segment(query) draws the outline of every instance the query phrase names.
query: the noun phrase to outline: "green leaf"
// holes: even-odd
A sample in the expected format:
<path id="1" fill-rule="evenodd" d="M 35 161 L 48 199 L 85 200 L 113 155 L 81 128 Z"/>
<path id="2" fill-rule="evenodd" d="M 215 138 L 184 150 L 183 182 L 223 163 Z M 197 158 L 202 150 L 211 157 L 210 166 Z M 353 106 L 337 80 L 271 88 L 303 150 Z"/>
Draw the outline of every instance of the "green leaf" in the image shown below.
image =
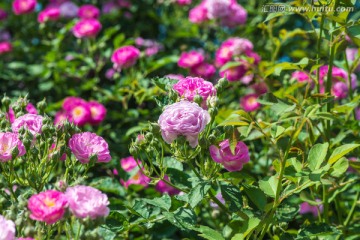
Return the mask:
<path id="1" fill-rule="evenodd" d="M 350 167 L 354 169 L 359 173 L 360 173 L 360 162 L 358 161 L 349 161 L 349 163 Z"/>
<path id="2" fill-rule="evenodd" d="M 242 195 L 239 189 L 233 185 L 224 182 L 220 182 L 220 186 L 222 197 L 225 199 L 226 203 L 229 203 L 229 210 L 235 212 L 241 210 L 242 208 L 243 203 L 242 202 Z"/>
<path id="3" fill-rule="evenodd" d="M 168 91 L 168 89 L 171 89 L 173 85 L 177 83 L 178 81 L 179 80 L 172 79 L 165 77 L 163 78 L 156 78 L 152 79 L 153 83 L 160 88 L 165 91 Z"/>
<path id="4" fill-rule="evenodd" d="M 209 182 L 201 182 L 192 189 L 189 194 L 189 203 L 192 208 L 195 208 L 200 201 L 204 199 L 205 196 L 211 187 L 211 183 Z"/>
<path id="5" fill-rule="evenodd" d="M 276 97 L 273 93 L 268 93 L 261 95 L 261 97 L 257 99 L 257 102 L 261 103 L 263 105 L 268 105 L 270 106 L 275 104 L 278 103 L 278 99 Z"/>
<path id="6" fill-rule="evenodd" d="M 297 237 L 297 239 L 305 239 L 303 240 L 313 239 L 313 237 L 324 237 L 320 239 L 329 239 L 329 237 L 334 236 L 341 234 L 341 232 L 337 229 L 336 228 L 324 223 L 312 223 L 312 224 L 301 229 Z"/>
<path id="7" fill-rule="evenodd" d="M 116 233 L 112 231 L 111 230 L 104 227 L 100 227 L 99 226 L 98 231 L 99 236 L 102 236 L 104 240 L 111 240 L 115 239 L 116 235 Z"/>
<path id="8" fill-rule="evenodd" d="M 290 105 L 287 104 L 281 101 L 279 101 L 279 102 L 271 106 L 271 110 L 273 110 L 274 111 L 276 115 L 280 115 L 287 112 L 291 112 L 296 108 L 296 104 Z"/>
<path id="9" fill-rule="evenodd" d="M 341 158 L 342 157 L 356 148 L 360 146 L 360 144 L 348 144 L 341 146 L 335 149 L 331 155 L 328 161 L 329 164 L 331 165 Z"/>
<path id="10" fill-rule="evenodd" d="M 282 203 L 276 210 L 275 215 L 276 219 L 280 222 L 289 222 L 293 220 L 298 213 L 299 211 L 299 207 L 298 203 L 297 205 L 290 203 Z"/>
<path id="11" fill-rule="evenodd" d="M 232 240 L 239 239 L 244 239 L 253 229 L 259 225 L 260 221 L 261 220 L 255 217 L 252 217 L 243 222 L 243 223 L 239 231 L 240 231 L 240 234 L 236 234 L 232 239 Z M 244 238 L 239 238 L 242 237 Z"/>
<path id="12" fill-rule="evenodd" d="M 191 230 L 195 228 L 196 220 L 196 216 L 193 210 L 185 208 L 180 207 L 174 212 L 164 212 L 162 213 L 170 223 L 183 230 Z"/>
<path id="13" fill-rule="evenodd" d="M 171 206 L 171 199 L 169 195 L 165 194 L 163 196 L 159 198 L 149 199 L 142 199 L 145 203 L 158 207 L 167 211 L 169 211 L 169 210 Z"/>
<path id="14" fill-rule="evenodd" d="M 225 239 L 218 231 L 214 230 L 209 227 L 200 225 L 199 227 L 195 227 L 191 229 L 198 232 L 200 232 L 199 236 L 204 238 L 208 240 L 225 240 Z"/>
<path id="15" fill-rule="evenodd" d="M 259 186 L 262 191 L 267 195 L 271 197 L 275 198 L 278 181 L 278 180 L 275 175 L 270 177 L 266 177 L 262 180 L 259 181 Z"/>
<path id="16" fill-rule="evenodd" d="M 248 197 L 251 202 L 259 209 L 263 211 L 264 211 L 265 207 L 267 203 L 267 198 L 265 194 L 258 188 L 257 187 L 245 184 L 244 185 L 244 191 Z"/>
<path id="17" fill-rule="evenodd" d="M 309 164 L 309 168 L 313 171 L 320 168 L 321 165 L 325 159 L 329 145 L 328 143 L 323 143 L 325 144 L 317 144 L 312 147 L 309 152 L 308 158 L 307 160 Z"/>
<path id="18" fill-rule="evenodd" d="M 349 162 L 347 158 L 343 157 L 335 163 L 331 168 L 330 171 L 330 175 L 334 177 L 339 177 L 344 174 L 347 170 L 349 166 Z"/>

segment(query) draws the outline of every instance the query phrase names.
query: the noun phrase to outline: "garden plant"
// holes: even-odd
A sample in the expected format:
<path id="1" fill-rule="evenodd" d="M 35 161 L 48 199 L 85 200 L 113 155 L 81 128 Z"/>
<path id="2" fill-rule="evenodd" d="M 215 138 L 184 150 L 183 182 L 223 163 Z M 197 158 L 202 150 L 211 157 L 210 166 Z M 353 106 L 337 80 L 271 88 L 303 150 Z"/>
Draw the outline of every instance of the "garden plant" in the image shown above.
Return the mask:
<path id="1" fill-rule="evenodd" d="M 2 0 L 0 7 L 0 240 L 35 239 L 115 240 L 120 239 L 197 239 L 218 240 L 269 239 L 289 240 L 294 239 L 360 239 L 360 90 L 360 2 L 356 0 L 291 0 L 287 1 L 197 0 Z"/>

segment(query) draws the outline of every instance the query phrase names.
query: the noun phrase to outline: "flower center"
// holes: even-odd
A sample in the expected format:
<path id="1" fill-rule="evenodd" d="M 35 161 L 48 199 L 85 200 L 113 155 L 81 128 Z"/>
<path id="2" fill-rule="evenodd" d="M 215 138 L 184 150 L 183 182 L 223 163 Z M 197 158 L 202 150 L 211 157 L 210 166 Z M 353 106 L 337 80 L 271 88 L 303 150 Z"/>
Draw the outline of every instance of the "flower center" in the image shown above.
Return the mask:
<path id="1" fill-rule="evenodd" d="M 76 118 L 77 117 L 81 116 L 83 112 L 82 109 L 83 108 L 77 107 L 73 110 L 73 113 Z"/>
<path id="2" fill-rule="evenodd" d="M 53 199 L 45 198 L 44 200 L 44 204 L 48 207 L 54 207 L 55 205 L 55 201 Z"/>

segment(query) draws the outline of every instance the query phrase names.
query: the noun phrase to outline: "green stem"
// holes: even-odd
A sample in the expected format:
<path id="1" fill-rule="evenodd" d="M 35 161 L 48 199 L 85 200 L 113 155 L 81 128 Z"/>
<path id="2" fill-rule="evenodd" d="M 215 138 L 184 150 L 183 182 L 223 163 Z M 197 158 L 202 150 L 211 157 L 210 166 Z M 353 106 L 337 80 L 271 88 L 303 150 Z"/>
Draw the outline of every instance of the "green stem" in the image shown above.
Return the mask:
<path id="1" fill-rule="evenodd" d="M 323 203 L 324 209 L 323 213 L 324 217 L 323 219 L 325 223 L 329 223 L 329 214 L 328 216 L 329 208 L 328 198 L 327 191 L 325 185 L 323 185 Z"/>
<path id="2" fill-rule="evenodd" d="M 78 240 L 80 240 L 80 236 L 82 224 L 80 224 L 80 227 L 79 225 L 78 230 L 76 238 Z"/>
<path id="3" fill-rule="evenodd" d="M 358 191 L 355 198 L 352 206 L 350 212 L 349 212 L 347 217 L 344 223 L 344 226 L 347 227 L 350 222 L 350 221 L 352 218 L 353 217 L 355 208 L 356 208 L 357 202 L 359 199 L 360 195 L 360 191 Z"/>
<path id="4" fill-rule="evenodd" d="M 317 57 L 316 64 L 318 65 L 320 63 L 320 59 L 321 43 L 322 36 L 324 23 L 324 15 L 321 15 L 320 26 L 320 31 L 319 36 L 317 40 Z M 317 86 L 317 90 L 319 94 L 320 92 L 320 72 L 318 68 L 316 72 Z"/>

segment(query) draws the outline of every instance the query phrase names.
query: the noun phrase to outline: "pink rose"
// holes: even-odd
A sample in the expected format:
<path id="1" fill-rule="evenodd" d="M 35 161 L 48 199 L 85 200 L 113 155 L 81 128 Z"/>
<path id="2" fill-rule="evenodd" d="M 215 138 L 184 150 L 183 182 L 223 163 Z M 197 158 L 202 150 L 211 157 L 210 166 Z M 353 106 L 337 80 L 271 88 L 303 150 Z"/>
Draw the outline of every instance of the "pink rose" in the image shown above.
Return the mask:
<path id="1" fill-rule="evenodd" d="M 176 2 L 178 3 L 176 4 L 183 5 L 181 6 L 186 5 L 190 5 L 192 2 L 192 0 L 177 0 Z"/>
<path id="2" fill-rule="evenodd" d="M 32 103 L 28 103 L 25 109 L 28 113 L 33 114 L 38 114 L 38 112 L 34 105 Z"/>
<path id="3" fill-rule="evenodd" d="M 74 3 L 70 1 L 69 1 L 62 3 L 59 8 L 60 10 L 60 14 L 62 17 L 69 18 L 75 18 L 78 14 L 79 7 Z"/>
<path id="4" fill-rule="evenodd" d="M 33 12 L 37 3 L 37 1 L 35 0 L 14 0 L 12 4 L 12 6 L 13 10 L 16 15 L 25 14 Z"/>
<path id="5" fill-rule="evenodd" d="M 209 20 L 207 16 L 208 14 L 207 9 L 204 4 L 204 1 L 199 5 L 190 10 L 189 14 L 189 18 L 190 22 L 198 24 L 202 23 L 208 20 Z"/>
<path id="6" fill-rule="evenodd" d="M 0 42 L 0 55 L 6 53 L 11 52 L 12 50 L 12 44 L 9 42 Z"/>
<path id="7" fill-rule="evenodd" d="M 292 73 L 291 78 L 297 80 L 299 82 L 311 82 L 311 78 L 310 78 L 308 73 L 303 71 L 296 71 Z"/>
<path id="8" fill-rule="evenodd" d="M 7 220 L 4 216 L 0 215 L 0 239 L 5 240 L 15 240 L 15 233 L 16 231 L 15 224 L 13 221 L 9 220 Z"/>
<path id="9" fill-rule="evenodd" d="M 100 10 L 95 6 L 90 4 L 85 4 L 87 5 L 82 5 L 78 10 L 78 17 L 82 19 L 95 19 L 99 18 L 100 14 Z"/>
<path id="10" fill-rule="evenodd" d="M 68 187 L 65 193 L 69 204 L 69 208 L 72 213 L 78 218 L 84 218 L 88 217 L 94 219 L 101 217 L 106 217 L 109 213 L 109 208 L 107 207 L 109 204 L 108 198 L 106 194 L 104 194 L 99 190 L 89 186 L 78 185 L 73 187 Z"/>
<path id="11" fill-rule="evenodd" d="M 212 145 L 209 148 L 212 159 L 216 162 L 220 163 L 229 171 L 240 171 L 243 167 L 244 164 L 250 161 L 250 158 L 248 148 L 243 142 L 237 142 L 237 144 L 235 148 L 234 155 L 231 151 L 230 148 L 230 144 L 228 139 L 226 139 L 219 144 L 219 147 Z"/>
<path id="12" fill-rule="evenodd" d="M 181 192 L 177 189 L 167 184 L 165 181 L 161 180 L 156 184 L 155 188 L 157 191 L 163 194 L 166 193 L 170 195 L 175 195 L 180 193 Z M 169 182 L 170 181 L 168 176 L 165 175 L 164 179 Z"/>
<path id="13" fill-rule="evenodd" d="M 302 202 L 300 206 L 300 210 L 299 213 L 302 214 L 308 213 L 312 213 L 314 217 L 317 217 L 319 212 L 321 213 L 323 210 L 323 206 L 322 204 L 317 206 L 310 205 L 310 204 L 306 202 Z M 316 202 L 321 202 L 321 200 L 320 199 L 316 199 Z"/>
<path id="14" fill-rule="evenodd" d="M 164 141 L 170 144 L 180 135 L 185 136 L 191 147 L 195 148 L 198 144 L 198 135 L 204 130 L 206 126 L 210 121 L 210 116 L 208 112 L 200 107 L 196 103 L 192 103 L 187 101 L 182 101 L 167 106 L 163 112 L 160 116 L 158 121 Z"/>
<path id="15" fill-rule="evenodd" d="M 65 112 L 61 110 L 62 111 L 58 111 L 55 116 L 54 121 L 54 125 L 58 126 L 62 126 L 65 121 L 67 121 L 68 117 L 68 116 Z"/>
<path id="16" fill-rule="evenodd" d="M 233 1 L 233 2 L 230 6 L 229 11 L 230 13 L 225 16 L 221 19 L 221 24 L 228 27 L 236 27 L 239 25 L 243 25 L 246 23 L 247 17 L 247 11 L 240 5 L 235 2 L 237 1 Z"/>
<path id="17" fill-rule="evenodd" d="M 134 65 L 139 58 L 140 56 L 140 50 L 132 46 L 123 46 L 123 47 L 116 49 L 112 55 L 111 60 L 114 64 L 114 69 L 119 69 L 128 68 Z"/>
<path id="18" fill-rule="evenodd" d="M 347 97 L 348 93 L 349 90 L 347 85 L 345 84 L 347 83 L 342 82 L 338 81 L 340 82 L 336 82 L 332 87 L 332 95 L 333 95 L 338 99 L 342 99 Z"/>
<path id="19" fill-rule="evenodd" d="M 87 103 L 87 105 L 90 110 L 91 115 L 90 119 L 90 123 L 94 125 L 98 124 L 104 120 L 106 115 L 107 110 L 106 110 L 105 106 L 95 101 L 91 101 Z"/>
<path id="20" fill-rule="evenodd" d="M 42 124 L 43 118 L 42 116 L 34 114 L 26 114 L 22 116 L 19 116 L 21 117 L 15 119 L 15 120 L 12 124 L 12 131 L 17 133 L 20 129 L 21 128 L 23 127 L 31 132 L 34 136 L 41 133 Z"/>
<path id="21" fill-rule="evenodd" d="M 47 8 L 40 12 L 38 16 L 38 21 L 39 23 L 43 23 L 47 21 L 55 21 L 59 19 L 60 17 L 60 10 L 59 8 L 51 7 L 52 8 Z"/>
<path id="22" fill-rule="evenodd" d="M 133 156 L 128 156 L 130 157 L 122 158 L 120 161 L 121 167 L 122 167 L 124 171 L 129 172 L 131 171 L 138 166 L 138 165 L 136 161 Z M 139 166 L 141 164 L 139 161 Z"/>
<path id="23" fill-rule="evenodd" d="M 107 142 L 103 138 L 99 136 L 94 133 L 88 132 L 74 134 L 69 141 L 69 147 L 75 156 L 82 164 L 89 163 L 91 156 L 97 156 L 97 162 L 110 162 L 111 158 L 109 151 Z"/>
<path id="24" fill-rule="evenodd" d="M 241 38 L 237 38 L 233 37 L 235 38 L 230 38 L 223 42 L 219 48 L 216 52 L 215 57 L 215 65 L 219 67 L 223 66 L 224 65 L 228 62 L 234 60 L 238 60 L 234 58 L 241 55 L 246 55 L 255 59 L 255 63 L 258 62 L 260 57 L 256 54 L 251 53 L 253 50 L 253 44 L 247 39 Z"/>
<path id="25" fill-rule="evenodd" d="M 30 217 L 31 219 L 44 222 L 48 224 L 53 224 L 60 220 L 63 216 L 65 212 L 67 205 L 67 199 L 63 193 L 55 190 L 48 190 L 31 196 L 28 202 L 28 208 L 31 212 Z"/>
<path id="26" fill-rule="evenodd" d="M 253 80 L 253 74 L 248 74 L 249 67 L 250 67 L 248 63 L 244 60 L 243 60 L 239 63 L 242 65 L 230 67 L 224 70 L 220 71 L 220 76 L 222 77 L 226 77 L 226 78 L 229 82 L 238 81 L 242 82 L 242 83 L 247 85 L 248 84 Z"/>
<path id="27" fill-rule="evenodd" d="M 210 19 L 221 18 L 226 16 L 230 14 L 230 9 L 231 1 L 229 0 L 206 0 L 204 5 L 207 10 L 207 17 Z"/>
<path id="28" fill-rule="evenodd" d="M 86 104 L 80 104 L 76 106 L 68 112 L 68 121 L 73 123 L 78 126 L 83 126 L 91 120 L 91 112 L 88 105 Z"/>
<path id="29" fill-rule="evenodd" d="M 204 62 L 205 57 L 204 57 L 202 53 L 195 51 L 191 51 L 189 52 L 183 52 L 180 56 L 179 60 L 178 61 L 178 66 L 184 68 L 191 68 Z"/>
<path id="30" fill-rule="evenodd" d="M 190 71 L 191 75 L 193 75 L 205 78 L 206 79 L 210 79 L 213 75 L 214 77 L 215 71 L 216 73 L 216 68 L 212 65 L 205 62 L 202 63 L 191 68 Z"/>
<path id="31" fill-rule="evenodd" d="M 12 160 L 12 152 L 16 147 L 18 150 L 18 157 L 23 156 L 26 152 L 25 148 L 21 140 L 19 140 L 18 135 L 17 133 L 5 132 L 1 132 L 0 135 L 0 162 L 6 162 L 10 160 Z"/>
<path id="32" fill-rule="evenodd" d="M 247 112 L 255 111 L 261 107 L 261 104 L 257 102 L 258 95 L 256 94 L 250 94 L 243 96 L 240 100 L 240 104 L 243 109 Z"/>
<path id="33" fill-rule="evenodd" d="M 102 27 L 101 23 L 97 20 L 95 19 L 82 19 L 76 23 L 72 30 L 75 37 L 79 38 L 94 37 L 99 33 Z"/>
<path id="34" fill-rule="evenodd" d="M 141 185 L 146 188 L 147 187 L 148 187 L 150 180 L 147 176 L 143 174 L 141 170 L 139 170 L 127 180 L 125 181 L 122 179 L 120 179 L 120 183 L 126 188 L 127 188 L 131 185 Z"/>
<path id="35" fill-rule="evenodd" d="M 3 20 L 7 18 L 7 14 L 5 10 L 4 12 L 4 10 L 0 8 L 0 21 Z"/>

